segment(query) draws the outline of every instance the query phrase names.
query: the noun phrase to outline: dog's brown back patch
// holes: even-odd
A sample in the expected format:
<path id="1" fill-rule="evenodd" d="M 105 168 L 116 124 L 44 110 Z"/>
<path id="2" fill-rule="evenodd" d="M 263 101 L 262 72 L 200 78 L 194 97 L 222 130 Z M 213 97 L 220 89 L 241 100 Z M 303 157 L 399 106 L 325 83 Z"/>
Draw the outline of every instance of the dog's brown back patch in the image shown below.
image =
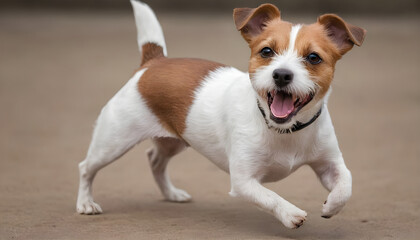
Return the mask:
<path id="1" fill-rule="evenodd" d="M 174 134 L 181 136 L 186 127 L 185 123 L 187 115 L 194 98 L 194 92 L 209 72 L 225 65 L 207 60 L 182 58 L 177 59 L 161 58 L 156 58 L 147 62 L 143 67 L 147 69 L 141 78 L 138 84 L 138 88 L 141 95 L 145 100 L 147 105 L 158 118 L 165 129 Z"/>

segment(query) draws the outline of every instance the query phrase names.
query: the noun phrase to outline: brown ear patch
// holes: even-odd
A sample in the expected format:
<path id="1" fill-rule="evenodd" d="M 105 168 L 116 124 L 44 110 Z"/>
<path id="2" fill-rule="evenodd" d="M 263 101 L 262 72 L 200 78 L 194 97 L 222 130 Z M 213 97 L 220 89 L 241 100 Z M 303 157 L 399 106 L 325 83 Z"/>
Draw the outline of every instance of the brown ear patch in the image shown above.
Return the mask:
<path id="1" fill-rule="evenodd" d="M 277 7 L 271 4 L 263 4 L 256 8 L 235 8 L 233 14 L 234 21 L 236 26 L 237 30 L 241 31 L 241 34 L 246 41 L 250 42 L 252 38 L 256 36 L 261 33 L 268 22 L 272 20 L 280 17 L 280 12 Z"/>
<path id="2" fill-rule="evenodd" d="M 198 59 L 190 59 L 184 58 L 176 59 L 160 58 L 149 62 L 143 66 L 147 69 L 141 78 L 138 84 L 138 88 L 141 95 L 145 100 L 147 105 L 158 118 L 163 126 L 170 132 L 181 137 L 186 127 L 185 123 L 188 112 L 194 100 L 194 92 L 206 76 L 212 71 L 225 65 L 214 62 Z"/>
<path id="3" fill-rule="evenodd" d="M 334 14 L 326 14 L 318 17 L 318 23 L 324 27 L 327 32 L 330 39 L 335 43 L 339 50 L 342 56 L 353 47 L 353 45 L 361 46 L 364 40 L 366 34 L 366 30 L 362 28 L 346 23 L 343 19 L 338 16 Z"/>

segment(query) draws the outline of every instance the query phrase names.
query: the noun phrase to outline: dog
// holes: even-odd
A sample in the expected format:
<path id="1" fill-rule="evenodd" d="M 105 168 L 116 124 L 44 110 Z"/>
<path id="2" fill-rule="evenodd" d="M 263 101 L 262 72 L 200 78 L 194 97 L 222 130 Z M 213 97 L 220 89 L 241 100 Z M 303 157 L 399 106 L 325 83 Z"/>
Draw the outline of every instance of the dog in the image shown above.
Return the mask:
<path id="1" fill-rule="evenodd" d="M 342 157 L 327 106 L 336 62 L 355 45 L 361 46 L 366 33 L 365 29 L 349 24 L 335 14 L 326 14 L 319 17 L 315 23 L 308 25 L 293 24 L 282 20 L 278 8 L 271 4 L 263 4 L 256 8 L 234 8 L 233 16 L 236 27 L 250 47 L 249 72 L 245 73 L 229 66 L 207 60 L 184 58 L 167 58 L 167 51 L 161 27 L 155 15 L 149 6 L 136 0 L 131 0 L 138 33 L 138 44 L 141 55 L 141 66 L 127 83 L 103 108 L 97 120 L 92 139 L 86 158 L 79 164 L 80 182 L 76 209 L 79 214 L 97 214 L 102 212 L 101 207 L 92 200 L 92 182 L 98 170 L 116 160 L 135 145 L 150 138 L 154 145 L 147 153 L 154 177 L 165 199 L 175 202 L 188 202 L 192 197 L 185 191 L 175 187 L 171 182 L 166 172 L 166 167 L 171 157 L 190 146 L 202 154 L 230 175 L 231 186 L 230 195 L 239 197 L 274 215 L 287 228 L 297 228 L 304 223 L 307 213 L 265 187 L 261 183 L 277 181 L 284 178 L 306 163 L 314 170 L 323 185 L 330 192 L 322 208 L 322 217 L 328 218 L 339 213 L 352 194 L 352 177 Z"/>

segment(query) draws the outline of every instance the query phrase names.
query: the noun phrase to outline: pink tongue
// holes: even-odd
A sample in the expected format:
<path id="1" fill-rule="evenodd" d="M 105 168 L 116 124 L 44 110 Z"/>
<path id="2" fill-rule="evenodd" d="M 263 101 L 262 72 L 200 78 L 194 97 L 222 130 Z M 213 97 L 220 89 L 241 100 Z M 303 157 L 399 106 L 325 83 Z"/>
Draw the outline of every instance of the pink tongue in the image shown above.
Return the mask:
<path id="1" fill-rule="evenodd" d="M 270 107 L 272 113 L 275 117 L 280 118 L 284 118 L 288 116 L 294 109 L 294 105 L 292 95 L 283 93 L 282 92 L 278 92 L 278 93 L 274 95 L 273 101 Z"/>

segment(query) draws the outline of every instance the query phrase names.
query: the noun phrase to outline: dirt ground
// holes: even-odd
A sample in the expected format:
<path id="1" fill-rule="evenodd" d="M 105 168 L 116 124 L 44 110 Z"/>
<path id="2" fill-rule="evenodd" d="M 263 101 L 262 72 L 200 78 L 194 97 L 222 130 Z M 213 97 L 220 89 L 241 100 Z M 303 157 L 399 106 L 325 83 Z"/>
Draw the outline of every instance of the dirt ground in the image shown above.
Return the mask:
<path id="1" fill-rule="evenodd" d="M 191 149 L 177 156 L 168 167 L 175 185 L 188 191 L 195 198 L 192 203 L 180 204 L 164 202 L 152 177 L 144 151 L 151 145 L 145 141 L 98 174 L 94 186 L 94 197 L 104 210 L 104 215 L 82 216 L 75 212 L 78 181 L 78 163 L 83 159 L 88 147 L 94 122 L 101 108 L 129 78 L 139 63 L 134 22 L 131 13 L 99 13 L 1 12 L 0 20 L 0 239 L 420 239 L 420 84 L 420 17 L 389 18 L 379 17 L 345 17 L 349 22 L 366 28 L 368 32 L 365 44 L 347 54 L 337 65 L 334 89 L 329 105 L 338 138 L 347 164 L 353 175 L 353 196 L 341 213 L 331 219 L 320 218 L 320 210 L 327 194 L 309 167 L 303 167 L 283 181 L 266 185 L 308 213 L 308 221 L 298 230 L 288 230 L 273 217 L 244 202 L 229 196 L 229 176 Z M 158 14 L 165 32 L 170 57 L 184 56 L 205 58 L 225 63 L 246 70 L 249 53 L 246 45 L 235 29 L 230 15 Z M 284 15 L 287 20 L 309 22 L 316 18 L 292 16 Z"/>

